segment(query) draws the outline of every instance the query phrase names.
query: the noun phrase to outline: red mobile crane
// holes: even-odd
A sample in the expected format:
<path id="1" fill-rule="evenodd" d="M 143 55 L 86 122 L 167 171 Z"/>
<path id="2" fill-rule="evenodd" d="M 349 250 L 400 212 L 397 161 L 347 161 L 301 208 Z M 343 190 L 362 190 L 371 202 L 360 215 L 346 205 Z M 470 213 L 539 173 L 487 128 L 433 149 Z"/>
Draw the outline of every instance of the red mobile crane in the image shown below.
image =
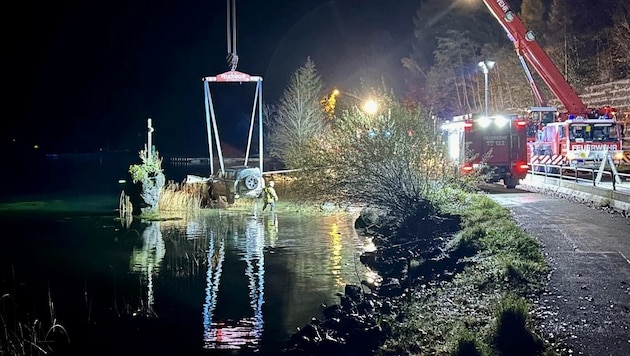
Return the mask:
<path id="1" fill-rule="evenodd" d="M 512 42 L 524 68 L 530 85 L 541 107 L 546 104 L 535 83 L 523 58 L 534 68 L 546 84 L 565 107 L 566 112 L 559 114 L 559 122 L 537 122 L 536 135 L 531 137 L 528 147 L 530 163 L 577 164 L 604 159 L 604 151 L 613 151 L 615 160 L 621 160 L 624 155 L 621 150 L 623 137 L 621 124 L 616 120 L 616 109 L 608 106 L 595 110 L 588 108 L 569 84 L 536 40 L 534 33 L 526 28 L 522 21 L 504 0 L 482 0 L 488 9 L 501 25 Z"/>
<path id="2" fill-rule="evenodd" d="M 586 106 L 553 63 L 547 54 L 537 42 L 533 31 L 527 29 L 523 22 L 511 9 L 505 0 L 483 0 L 484 3 L 506 32 L 512 42 L 519 57 L 524 57 L 529 63 L 540 75 L 543 80 L 565 107 L 568 115 L 588 117 L 594 112 Z M 531 79 L 530 84 L 538 100 L 542 102 L 542 97 Z"/>

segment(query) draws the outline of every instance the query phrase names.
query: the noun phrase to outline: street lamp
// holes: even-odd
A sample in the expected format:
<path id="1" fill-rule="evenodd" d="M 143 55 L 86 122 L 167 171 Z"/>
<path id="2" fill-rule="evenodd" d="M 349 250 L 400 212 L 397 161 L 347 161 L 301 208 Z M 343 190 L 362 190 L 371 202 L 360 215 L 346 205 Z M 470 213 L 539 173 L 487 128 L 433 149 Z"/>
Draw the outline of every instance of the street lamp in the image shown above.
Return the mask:
<path id="1" fill-rule="evenodd" d="M 332 92 L 330 97 L 336 101 L 336 97 L 341 96 L 347 96 L 352 98 L 358 101 L 361 105 L 361 110 L 365 113 L 371 115 L 375 114 L 379 110 L 379 105 L 378 101 L 370 98 L 366 99 L 360 97 L 356 95 L 349 92 L 343 91 L 339 91 L 338 89 L 334 89 Z"/>
<path id="2" fill-rule="evenodd" d="M 379 105 L 378 102 L 372 99 L 367 99 L 363 104 L 363 109 L 367 114 L 371 115 L 375 114 L 378 110 Z"/>
<path id="3" fill-rule="evenodd" d="M 482 70 L 484 74 L 485 92 L 485 115 L 487 118 L 488 114 L 488 74 L 489 70 L 493 68 L 495 64 L 495 62 L 490 60 L 479 61 L 478 65 Z"/>

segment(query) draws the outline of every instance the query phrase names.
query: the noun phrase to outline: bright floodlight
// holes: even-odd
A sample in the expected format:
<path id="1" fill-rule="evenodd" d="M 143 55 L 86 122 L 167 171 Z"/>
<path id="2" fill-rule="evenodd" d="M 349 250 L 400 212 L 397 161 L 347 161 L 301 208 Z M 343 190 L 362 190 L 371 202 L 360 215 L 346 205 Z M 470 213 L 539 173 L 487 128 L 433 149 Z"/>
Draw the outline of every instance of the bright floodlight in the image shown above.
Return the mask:
<path id="1" fill-rule="evenodd" d="M 375 100 L 371 99 L 369 99 L 363 103 L 363 109 L 366 113 L 371 115 L 376 113 L 378 109 L 378 104 Z"/>
<path id="2" fill-rule="evenodd" d="M 503 116 L 497 116 L 494 121 L 496 126 L 501 127 L 503 127 L 508 124 L 509 120 Z"/>
<path id="3" fill-rule="evenodd" d="M 487 74 L 489 71 L 489 70 L 493 68 L 496 62 L 495 61 L 487 60 L 483 60 L 485 61 L 480 61 L 478 64 L 478 66 L 482 69 L 483 73 Z"/>
<path id="4" fill-rule="evenodd" d="M 484 116 L 484 117 L 479 118 L 478 122 L 481 127 L 484 128 L 488 127 L 491 123 L 491 119 L 487 117 Z"/>

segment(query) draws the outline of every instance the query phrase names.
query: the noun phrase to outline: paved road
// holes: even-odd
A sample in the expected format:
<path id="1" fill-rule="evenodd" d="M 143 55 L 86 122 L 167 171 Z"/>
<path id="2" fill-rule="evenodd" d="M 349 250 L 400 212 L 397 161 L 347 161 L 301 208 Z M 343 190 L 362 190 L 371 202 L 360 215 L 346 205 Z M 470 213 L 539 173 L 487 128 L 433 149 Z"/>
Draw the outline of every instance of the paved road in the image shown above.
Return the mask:
<path id="1" fill-rule="evenodd" d="M 558 198 L 520 190 L 509 191 L 497 189 L 489 194 L 493 199 L 511 210 L 516 221 L 527 231 L 537 238 L 543 246 L 543 251 L 552 269 L 546 293 L 541 296 L 536 307 L 540 332 L 544 338 L 558 341 L 560 345 L 568 345 L 560 354 L 567 355 L 630 355 L 630 219 L 614 214 Z"/>

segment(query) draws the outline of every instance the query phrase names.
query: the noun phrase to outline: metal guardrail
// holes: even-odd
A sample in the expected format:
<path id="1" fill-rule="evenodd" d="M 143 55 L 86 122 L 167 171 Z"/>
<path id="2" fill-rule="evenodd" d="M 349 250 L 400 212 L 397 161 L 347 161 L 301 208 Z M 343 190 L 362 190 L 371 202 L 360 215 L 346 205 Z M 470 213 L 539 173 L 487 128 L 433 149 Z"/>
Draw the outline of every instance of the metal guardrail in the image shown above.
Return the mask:
<path id="1" fill-rule="evenodd" d="M 576 183 L 590 184 L 594 187 L 603 186 L 607 188 L 612 185 L 612 191 L 619 191 L 621 187 L 622 192 L 630 194 L 630 174 L 626 173 L 617 173 L 607 170 L 602 170 L 598 167 L 580 167 L 564 166 L 548 164 L 530 164 L 531 168 L 528 173 L 533 175 L 545 177 L 545 182 L 548 177 L 567 181 L 572 181 Z M 601 173 L 601 179 L 598 184 L 597 175 Z"/>
<path id="2" fill-rule="evenodd" d="M 287 170 L 283 170 L 267 171 L 262 173 L 262 175 L 268 175 L 283 174 L 296 172 L 301 171 L 305 170 L 303 169 L 285 169 Z"/>

